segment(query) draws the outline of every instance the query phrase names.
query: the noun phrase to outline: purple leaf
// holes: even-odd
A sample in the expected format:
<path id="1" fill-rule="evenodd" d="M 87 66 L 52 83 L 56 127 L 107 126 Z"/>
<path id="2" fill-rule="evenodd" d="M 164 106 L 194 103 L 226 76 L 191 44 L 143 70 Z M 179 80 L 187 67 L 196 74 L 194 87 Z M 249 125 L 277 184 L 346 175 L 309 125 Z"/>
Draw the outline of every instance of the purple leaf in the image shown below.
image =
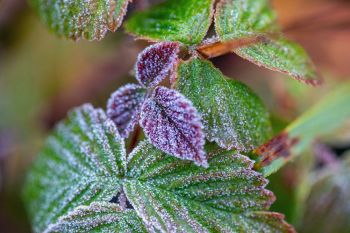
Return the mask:
<path id="1" fill-rule="evenodd" d="M 137 62 L 135 66 L 136 77 L 140 84 L 146 87 L 153 87 L 159 84 L 167 75 L 174 67 L 178 61 L 179 44 L 175 42 L 162 42 L 150 46 L 143 51 L 138 57 Z"/>
<path id="2" fill-rule="evenodd" d="M 140 112 L 142 105 L 146 98 L 146 89 L 138 85 L 132 84 L 127 84 L 119 89 L 113 93 L 108 101 L 107 108 L 107 114 L 110 119 L 115 123 L 122 138 L 126 138 L 129 134 L 134 128 L 138 121 L 140 116 Z"/>
<path id="3" fill-rule="evenodd" d="M 181 94 L 174 90 L 163 87 L 156 87 L 151 98 L 147 99 L 142 107 L 140 123 L 149 139 L 152 144 L 165 152 L 180 158 L 195 161 L 196 164 L 206 167 L 208 166 L 206 156 L 204 150 L 204 145 L 205 141 L 201 121 L 196 109 L 193 107 L 192 103 Z"/>

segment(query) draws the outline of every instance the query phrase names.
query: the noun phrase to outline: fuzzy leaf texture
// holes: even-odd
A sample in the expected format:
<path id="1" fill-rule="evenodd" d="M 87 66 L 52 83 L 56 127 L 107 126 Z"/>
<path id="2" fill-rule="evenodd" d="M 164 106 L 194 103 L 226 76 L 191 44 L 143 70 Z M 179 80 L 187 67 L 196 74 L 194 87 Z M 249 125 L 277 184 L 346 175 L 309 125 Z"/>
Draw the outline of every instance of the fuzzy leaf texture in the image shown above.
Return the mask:
<path id="1" fill-rule="evenodd" d="M 127 176 L 131 177 L 125 182 L 124 190 L 130 202 L 151 232 L 263 232 L 294 232 L 293 228 L 283 220 L 283 215 L 266 211 L 274 200 L 273 194 L 264 188 L 267 182 L 260 174 L 252 170 L 253 162 L 248 158 L 234 152 L 222 152 L 208 149 L 210 167 L 206 169 L 195 165 L 188 161 L 179 160 L 156 149 L 147 142 L 143 142 L 129 155 Z"/>
<path id="2" fill-rule="evenodd" d="M 119 233 L 124 232 L 147 232 L 147 231 L 142 222 L 135 212 L 136 211 L 123 209 L 119 206 L 108 202 L 94 202 L 87 206 L 78 206 L 75 210 L 64 216 L 60 217 L 57 223 L 49 225 L 48 229 L 46 229 L 45 233 L 52 233 L 56 232 L 75 233 L 90 232 L 88 233 L 101 232 Z"/>
<path id="3" fill-rule="evenodd" d="M 312 144 L 314 140 L 333 132 L 343 125 L 346 121 L 350 119 L 350 108 L 348 107 L 350 102 L 350 82 L 346 82 L 326 96 L 317 104 L 298 118 L 279 134 L 255 150 L 255 152 L 258 156 L 256 166 L 256 168 L 266 176 L 276 172 L 288 162 L 298 156 Z"/>
<path id="4" fill-rule="evenodd" d="M 195 161 L 198 165 L 207 166 L 207 162 L 204 150 L 204 142 L 205 144 L 204 134 L 202 130 L 203 127 L 197 112 L 190 101 L 176 91 L 163 87 L 157 87 L 154 91 L 152 97 L 146 101 L 142 107 L 140 123 L 150 142 L 158 148 L 165 152 L 180 158 Z"/>
<path id="5" fill-rule="evenodd" d="M 270 0 L 221 0 L 217 5 L 216 13 L 215 17 L 216 21 L 216 30 L 221 39 L 225 41 L 226 40 L 239 39 L 262 35 L 266 33 L 278 32 L 279 28 L 276 19 L 276 14 L 270 6 Z"/>
<path id="6" fill-rule="evenodd" d="M 228 149 L 234 148 L 239 150 L 248 151 L 253 149 L 260 145 L 270 138 L 271 128 L 267 111 L 257 96 L 246 86 L 240 82 L 228 79 L 208 61 L 197 58 L 194 58 L 188 61 L 180 63 L 178 69 L 177 80 L 175 85 L 178 90 L 193 102 L 194 105 L 201 114 L 206 136 L 209 141 L 215 141 L 222 147 Z"/>
<path id="7" fill-rule="evenodd" d="M 114 31 L 121 25 L 123 18 L 126 13 L 127 7 L 130 0 L 49 0 L 51 1 L 43 0 L 30 0 L 31 5 L 36 9 L 42 21 L 50 27 L 50 29 L 60 36 L 76 40 L 83 38 L 89 40 L 99 40 L 103 38 L 108 31 Z"/>
<path id="8" fill-rule="evenodd" d="M 132 84 L 127 84 L 119 89 L 111 95 L 108 101 L 107 106 L 107 116 L 115 123 L 122 138 L 126 138 L 133 130 L 136 124 L 138 123 L 140 116 L 142 104 L 143 104 L 146 98 L 147 90 L 142 87 L 138 85 Z"/>
<path id="9" fill-rule="evenodd" d="M 143 86 L 148 87 L 153 87 L 159 84 L 174 68 L 178 62 L 179 44 L 174 42 L 160 42 L 162 43 L 155 44 L 148 47 L 141 53 L 139 54 L 135 68 L 136 78 Z"/>
<path id="10" fill-rule="evenodd" d="M 276 16 L 269 4 L 269 0 L 222 0 L 218 3 L 215 18 L 215 26 L 217 34 L 221 41 L 237 40 L 246 38 L 259 37 L 259 42 L 250 44 L 245 46 L 233 49 L 236 54 L 260 66 L 276 71 L 288 74 L 294 78 L 307 84 L 316 85 L 322 83 L 309 56 L 301 46 L 282 37 L 276 22 Z"/>
<path id="11" fill-rule="evenodd" d="M 89 105 L 85 105 L 70 112 L 68 119 L 58 125 L 53 133 L 49 138 L 30 171 L 26 183 L 24 196 L 32 221 L 34 232 L 145 232 L 208 232 L 293 232 L 293 228 L 283 220 L 283 215 L 267 211 L 274 200 L 273 194 L 265 188 L 267 181 L 262 175 L 252 169 L 253 163 L 250 159 L 233 151 L 222 151 L 212 144 L 207 147 L 209 168 L 198 167 L 190 161 L 185 161 L 166 154 L 144 140 L 141 144 L 126 158 L 124 146 L 113 123 L 106 116 L 102 110 L 94 109 Z M 125 205 L 118 199 L 118 204 L 110 203 L 122 191 L 132 208 L 125 209 Z"/>
<path id="12" fill-rule="evenodd" d="M 126 154 L 123 141 L 120 136 L 113 122 L 107 118 L 103 111 L 94 109 L 91 105 L 85 105 L 69 113 L 68 119 L 58 125 L 53 133 L 48 138 L 44 146 L 28 176 L 27 184 L 25 192 L 25 197 L 28 202 L 28 208 L 29 214 L 32 218 L 33 230 L 36 232 L 43 232 L 49 225 L 57 222 L 58 218 L 67 214 L 75 208 L 81 205 L 88 205 L 93 202 L 104 201 L 109 201 L 116 195 L 121 187 L 120 177 L 124 175 L 125 158 Z"/>
<path id="13" fill-rule="evenodd" d="M 135 13 L 125 24 L 126 31 L 138 37 L 154 41 L 178 41 L 188 45 L 199 44 L 205 36 L 210 26 L 213 12 L 213 0 L 169 0 L 143 12 Z"/>

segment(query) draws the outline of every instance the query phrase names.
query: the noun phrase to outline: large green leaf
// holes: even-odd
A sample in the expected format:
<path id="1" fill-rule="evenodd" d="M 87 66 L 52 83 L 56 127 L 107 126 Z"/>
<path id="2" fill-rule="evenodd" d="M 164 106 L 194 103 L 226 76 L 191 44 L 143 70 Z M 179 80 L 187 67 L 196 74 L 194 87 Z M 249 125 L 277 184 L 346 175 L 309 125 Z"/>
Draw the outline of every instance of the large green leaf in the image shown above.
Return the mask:
<path id="1" fill-rule="evenodd" d="M 259 147 L 256 151 L 259 157 L 256 166 L 265 176 L 267 176 L 275 172 L 282 167 L 285 163 L 289 161 L 309 147 L 314 140 L 339 128 L 346 120 L 350 119 L 350 110 L 349 106 L 350 100 L 350 83 L 346 83 L 332 92 L 316 105 L 293 122 L 283 131 L 278 135 L 265 144 Z"/>
<path id="2" fill-rule="evenodd" d="M 93 109 L 89 104 L 70 112 L 68 119 L 59 125 L 49 139 L 30 172 L 25 189 L 25 202 L 27 203 L 35 232 L 82 232 L 86 231 L 99 232 L 142 232 L 146 230 L 150 232 L 263 232 L 292 232 L 293 228 L 283 220 L 283 215 L 267 211 L 275 198 L 271 192 L 265 189 L 267 181 L 262 175 L 252 169 L 254 161 L 233 151 L 225 151 L 213 145 L 207 145 L 209 169 L 197 166 L 192 162 L 178 159 L 159 150 L 147 142 L 143 142 L 126 158 L 124 146 L 115 126 L 102 110 Z"/>
<path id="3" fill-rule="evenodd" d="M 64 216 L 60 218 L 56 224 L 51 224 L 45 232 L 47 233 L 54 232 L 76 233 L 89 232 L 108 232 L 112 233 L 135 232 L 141 233 L 142 232 L 147 232 L 141 220 L 137 215 L 135 211 L 131 210 L 126 210 L 115 204 L 107 202 L 95 202 L 88 206 L 78 206 L 75 210 Z"/>
<path id="4" fill-rule="evenodd" d="M 232 51 L 240 56 L 258 65 L 275 71 L 279 71 L 287 74 L 304 83 L 315 85 L 321 82 L 309 57 L 303 48 L 295 43 L 285 39 L 279 35 L 278 27 L 276 23 L 276 17 L 274 12 L 269 5 L 269 0 L 221 0 L 218 5 L 215 17 L 215 22 L 216 32 L 222 42 L 247 38 L 258 37 L 260 42 L 246 45 L 242 47 L 236 48 Z"/>
<path id="5" fill-rule="evenodd" d="M 55 32 L 59 35 L 76 40 L 82 38 L 90 40 L 98 40 L 103 38 L 108 30 L 115 31 L 121 24 L 126 11 L 126 9 L 130 0 L 29 0 L 38 13 L 41 19 Z"/>
<path id="6" fill-rule="evenodd" d="M 105 113 L 101 110 L 94 110 L 91 105 L 84 105 L 69 114 L 68 119 L 64 122 L 59 124 L 53 134 L 48 138 L 46 143 L 28 177 L 25 193 L 25 198 L 28 205 L 29 214 L 32 216 L 33 227 L 36 232 L 42 232 L 48 225 L 56 222 L 59 217 L 64 215 L 79 205 L 88 205 L 94 201 L 109 201 L 120 191 L 121 185 L 120 178 L 124 173 L 125 150 L 123 141 L 120 137 L 113 122 L 106 120 Z"/>
<path id="7" fill-rule="evenodd" d="M 208 140 L 217 142 L 222 148 L 234 148 L 247 151 L 255 148 L 270 137 L 271 130 L 268 113 L 258 97 L 245 85 L 237 81 L 228 79 L 217 69 L 209 62 L 198 58 L 194 58 L 190 60 L 179 64 L 177 81 L 175 85 L 178 90 L 192 101 L 194 105 L 201 114 L 203 124 Z"/>
<path id="8" fill-rule="evenodd" d="M 234 152 L 222 152 L 218 150 L 208 151 L 210 168 L 206 169 L 187 161 L 180 161 L 156 149 L 150 144 L 143 141 L 129 156 L 127 178 L 124 188 L 126 195 L 138 214 L 148 227 L 150 231 L 173 232 L 293 232 L 293 228 L 283 221 L 283 215 L 266 211 L 274 200 L 273 194 L 264 188 L 267 182 L 261 175 L 252 170 L 253 162 L 246 157 Z"/>
<path id="9" fill-rule="evenodd" d="M 142 38 L 158 41 L 166 40 L 169 41 L 179 41 L 188 45 L 199 44 L 207 33 L 212 20 L 213 4 L 212 0 L 169 0 L 167 1 L 148 10 L 148 11 L 136 13 L 126 22 L 125 27 L 128 32 Z"/>

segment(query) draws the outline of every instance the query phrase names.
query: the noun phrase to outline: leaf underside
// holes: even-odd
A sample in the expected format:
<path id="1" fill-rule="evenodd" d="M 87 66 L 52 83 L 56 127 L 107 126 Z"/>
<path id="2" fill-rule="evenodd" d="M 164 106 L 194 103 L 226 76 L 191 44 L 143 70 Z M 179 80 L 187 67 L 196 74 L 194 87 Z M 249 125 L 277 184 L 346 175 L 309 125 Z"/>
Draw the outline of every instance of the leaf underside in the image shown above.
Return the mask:
<path id="1" fill-rule="evenodd" d="M 143 12 L 135 13 L 125 24 L 126 31 L 138 37 L 155 41 L 178 41 L 188 45 L 199 44 L 205 36 L 211 23 L 213 10 L 213 0 L 169 0 Z"/>
<path id="2" fill-rule="evenodd" d="M 162 42 L 150 46 L 143 51 L 143 52 L 139 54 L 135 68 L 136 78 L 139 82 L 141 84 L 146 87 L 154 87 L 160 83 L 174 68 L 178 62 L 179 44 L 175 42 Z"/>
<path id="3" fill-rule="evenodd" d="M 206 155 L 205 157 L 204 146 L 205 140 L 201 122 L 197 112 L 190 101 L 176 91 L 163 87 L 157 87 L 154 91 L 152 97 L 146 101 L 142 107 L 140 123 L 145 133 L 152 144 L 165 152 L 180 158 L 195 161 L 198 165 L 207 166 Z"/>
<path id="4" fill-rule="evenodd" d="M 248 151 L 253 149 L 265 142 L 270 137 L 271 129 L 268 112 L 259 99 L 247 86 L 237 81 L 228 79 L 217 69 L 209 62 L 198 58 L 194 58 L 188 61 L 179 63 L 177 79 L 175 86 L 179 91 L 192 101 L 194 105 L 201 114 L 206 136 L 208 140 L 217 142 L 219 146 L 229 149 L 234 148 L 239 150 Z"/>
<path id="5" fill-rule="evenodd" d="M 293 228 L 284 221 L 282 215 L 267 211 L 274 200 L 273 194 L 265 188 L 267 181 L 262 175 L 252 169 L 253 163 L 250 159 L 233 151 L 223 152 L 213 145 L 207 147 L 209 168 L 199 167 L 189 161 L 185 161 L 166 154 L 144 140 L 127 158 L 123 143 L 114 124 L 106 117 L 102 110 L 93 109 L 89 104 L 71 111 L 67 120 L 59 124 L 54 132 L 49 138 L 29 174 L 25 188 L 25 199 L 32 221 L 35 232 L 82 232 L 86 231 L 99 232 L 151 232 L 155 230 L 162 232 L 293 232 Z M 134 209 L 125 209 L 120 205 L 108 202 L 122 191 Z"/>
<path id="6" fill-rule="evenodd" d="M 89 40 L 99 40 L 104 37 L 108 30 L 114 32 L 121 24 L 127 9 L 128 3 L 132 0 L 49 0 L 51 1 L 43 0 L 30 0 L 31 4 L 37 11 L 41 19 L 58 35 L 75 40 L 83 38 Z"/>
<path id="7" fill-rule="evenodd" d="M 316 85 L 322 83 L 308 55 L 302 47 L 284 38 L 279 30 L 276 19 L 276 15 L 269 4 L 269 0 L 221 0 L 218 4 L 215 16 L 215 26 L 217 34 L 221 41 L 239 40 L 244 38 L 261 37 L 260 42 L 233 49 L 236 54 L 260 66 L 287 74 L 298 80 L 307 84 Z"/>
<path id="8" fill-rule="evenodd" d="M 122 138 L 126 138 L 132 131 L 139 120 L 142 105 L 146 98 L 147 90 L 142 87 L 138 85 L 132 84 L 127 84 L 119 89 L 111 95 L 108 101 L 107 108 L 107 116 L 115 123 L 120 134 Z"/>

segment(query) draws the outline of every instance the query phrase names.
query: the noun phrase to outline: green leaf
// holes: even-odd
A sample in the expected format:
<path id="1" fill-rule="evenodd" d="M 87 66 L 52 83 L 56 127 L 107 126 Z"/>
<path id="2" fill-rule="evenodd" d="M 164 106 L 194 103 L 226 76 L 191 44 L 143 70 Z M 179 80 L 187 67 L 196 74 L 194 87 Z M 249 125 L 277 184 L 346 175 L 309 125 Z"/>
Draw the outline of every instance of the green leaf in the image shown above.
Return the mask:
<path id="1" fill-rule="evenodd" d="M 228 79 L 217 69 L 209 62 L 198 58 L 194 58 L 186 62 L 179 64 L 177 81 L 175 85 L 178 90 L 192 101 L 194 105 L 201 114 L 206 135 L 208 140 L 217 142 L 221 147 L 230 149 L 233 148 L 240 150 L 248 151 L 257 147 L 267 140 L 270 136 L 271 130 L 268 113 L 258 97 L 245 85 L 237 81 Z"/>
<path id="2" fill-rule="evenodd" d="M 49 0 L 51 1 L 43 0 L 30 0 L 31 4 L 37 11 L 40 17 L 50 28 L 52 30 L 60 36 L 62 36 L 76 40 L 82 38 L 89 40 L 99 40 L 104 37 L 108 30 L 115 31 L 121 24 L 127 9 L 128 4 L 131 0 Z"/>
<path id="3" fill-rule="evenodd" d="M 106 202 L 94 202 L 87 206 L 80 206 L 75 209 L 66 215 L 60 218 L 56 224 L 50 225 L 46 231 L 46 233 L 55 232 L 78 233 L 87 232 L 108 232 L 112 233 L 133 232 L 147 232 L 147 231 L 143 224 L 141 219 L 137 215 L 135 211 L 131 210 L 124 210 L 119 206 L 115 204 Z"/>
<path id="4" fill-rule="evenodd" d="M 224 152 L 213 150 L 209 154 L 209 169 L 196 166 L 190 162 L 181 160 L 167 155 L 146 142 L 142 142 L 130 155 L 128 161 L 127 179 L 124 185 L 124 189 L 127 197 L 150 231 L 173 232 L 293 232 L 293 228 L 283 221 L 283 215 L 266 211 L 274 200 L 273 194 L 264 188 L 267 182 L 260 174 L 252 170 L 253 162 L 248 158 L 232 151 Z"/>
<path id="5" fill-rule="evenodd" d="M 278 32 L 278 26 L 276 20 L 276 14 L 272 9 L 269 4 L 270 0 L 221 0 L 217 5 L 215 17 L 216 27 L 216 31 L 219 36 L 221 40 L 225 41 L 234 39 L 238 39 L 252 37 L 262 35 L 266 33 Z"/>
<path id="6" fill-rule="evenodd" d="M 265 144 L 261 146 L 255 151 L 258 156 L 258 162 L 255 167 L 266 176 L 270 175 L 280 169 L 285 163 L 289 161 L 309 147 L 314 140 L 339 128 L 346 120 L 350 118 L 350 108 L 348 107 L 350 102 L 350 83 L 346 83 L 332 92 L 315 106 L 301 116 L 278 135 Z"/>
<path id="7" fill-rule="evenodd" d="M 297 44 L 286 39 L 279 35 L 275 35 L 280 33 L 276 21 L 276 16 L 274 12 L 271 8 L 268 0 L 221 0 L 218 5 L 215 17 L 215 23 L 216 31 L 221 41 L 239 40 L 239 39 L 259 37 L 259 42 L 246 45 L 242 47 L 236 48 L 232 51 L 240 56 L 260 66 L 287 74 L 298 80 L 308 84 L 315 85 L 320 84 L 320 80 L 312 62 L 303 48 Z"/>
<path id="8" fill-rule="evenodd" d="M 213 0 L 169 0 L 143 12 L 135 13 L 125 24 L 126 31 L 139 37 L 155 41 L 178 41 L 188 45 L 199 44 L 205 36 L 211 23 L 213 11 Z"/>
<path id="9" fill-rule="evenodd" d="M 68 119 L 57 126 L 53 134 L 49 137 L 43 150 L 29 173 L 25 189 L 25 200 L 32 220 L 34 232 L 144 232 L 146 228 L 148 232 L 255 232 L 293 232 L 293 228 L 283 220 L 283 215 L 267 211 L 275 198 L 272 192 L 265 189 L 267 181 L 262 175 L 252 169 L 254 161 L 233 151 L 224 151 L 213 145 L 207 145 L 209 169 L 197 166 L 192 161 L 185 161 L 166 154 L 145 141 L 140 143 L 126 159 L 124 145 L 113 122 L 107 118 L 104 112 L 89 105 L 85 105 L 70 112 Z M 108 203 L 117 199 L 118 204 Z"/>
<path id="10" fill-rule="evenodd" d="M 94 110 L 91 105 L 85 105 L 70 112 L 68 119 L 58 125 L 53 133 L 47 140 L 45 145 L 29 175 L 25 189 L 25 200 L 28 204 L 29 213 L 33 220 L 33 227 L 36 232 L 43 232 L 49 224 L 54 224 L 59 218 L 80 205 L 88 205 L 93 202 L 98 201 L 108 201 L 118 194 L 121 187 L 120 177 L 124 175 L 125 160 L 126 156 L 123 141 L 120 137 L 114 124 L 111 120 L 107 120 L 105 113 L 101 110 Z"/>
<path id="11" fill-rule="evenodd" d="M 264 42 L 239 48 L 234 51 L 238 55 L 258 65 L 272 70 L 277 71 L 288 74 L 297 80 L 303 82 L 307 84 L 316 85 L 320 84 L 321 82 L 315 69 L 313 64 L 308 55 L 302 47 L 295 43 L 288 40 L 284 38 L 274 39 L 268 39 L 266 38 Z"/>

